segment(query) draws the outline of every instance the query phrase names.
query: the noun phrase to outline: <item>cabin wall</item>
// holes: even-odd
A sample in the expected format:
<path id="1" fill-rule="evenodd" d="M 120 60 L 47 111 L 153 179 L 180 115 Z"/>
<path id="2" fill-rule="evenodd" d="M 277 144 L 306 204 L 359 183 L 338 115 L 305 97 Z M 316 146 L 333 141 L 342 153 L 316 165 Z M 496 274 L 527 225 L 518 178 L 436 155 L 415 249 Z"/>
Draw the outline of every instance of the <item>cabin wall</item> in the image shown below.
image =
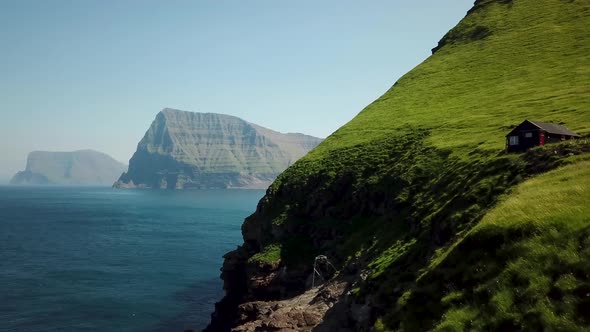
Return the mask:
<path id="1" fill-rule="evenodd" d="M 513 132 L 530 131 L 538 131 L 540 130 L 539 127 L 538 127 L 527 121 L 524 122 L 517 126 L 513 129 Z"/>
<path id="2" fill-rule="evenodd" d="M 524 152 L 536 146 L 540 146 L 540 137 L 541 131 L 532 132 L 532 137 L 526 137 L 526 131 L 518 133 L 513 133 L 509 136 L 519 136 L 519 144 L 510 146 L 510 140 L 508 135 L 506 142 L 507 146 L 507 152 Z M 544 145 L 562 142 L 569 140 L 576 138 L 572 136 L 551 134 L 545 133 Z"/>
<path id="3" fill-rule="evenodd" d="M 546 144 L 557 143 L 567 140 L 573 139 L 573 137 L 571 136 L 564 135 L 546 134 Z"/>
<path id="4" fill-rule="evenodd" d="M 568 140 L 577 138 L 577 137 L 568 135 L 554 134 L 549 133 L 545 130 L 540 128 L 527 120 L 514 128 L 506 137 L 506 152 L 524 152 L 536 146 L 562 142 Z M 518 137 L 518 144 L 510 145 L 511 137 Z M 545 135 L 542 139 L 541 135 Z"/>
<path id="5" fill-rule="evenodd" d="M 514 131 L 508 136 L 506 141 L 507 147 L 507 152 L 522 152 L 527 150 L 533 147 L 540 145 L 540 134 L 541 132 L 538 128 L 532 129 L 522 129 L 518 131 Z M 518 145 L 510 145 L 510 136 L 518 136 Z M 547 139 L 546 142 L 547 145 Z"/>

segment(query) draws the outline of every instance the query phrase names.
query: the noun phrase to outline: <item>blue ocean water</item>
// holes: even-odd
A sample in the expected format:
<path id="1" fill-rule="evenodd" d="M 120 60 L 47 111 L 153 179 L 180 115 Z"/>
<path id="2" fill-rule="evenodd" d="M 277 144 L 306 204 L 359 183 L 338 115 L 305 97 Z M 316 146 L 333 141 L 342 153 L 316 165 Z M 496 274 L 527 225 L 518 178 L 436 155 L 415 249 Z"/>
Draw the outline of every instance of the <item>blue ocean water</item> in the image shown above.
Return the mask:
<path id="1" fill-rule="evenodd" d="M 189 328 L 197 331 L 207 324 L 215 303 L 223 294 L 219 273 L 223 254 L 241 243 L 240 227 L 245 217 L 252 213 L 264 192 L 259 190 L 146 191 L 103 188 L 34 188 L 0 187 L 0 331 L 32 332 L 37 331 L 182 331 Z"/>

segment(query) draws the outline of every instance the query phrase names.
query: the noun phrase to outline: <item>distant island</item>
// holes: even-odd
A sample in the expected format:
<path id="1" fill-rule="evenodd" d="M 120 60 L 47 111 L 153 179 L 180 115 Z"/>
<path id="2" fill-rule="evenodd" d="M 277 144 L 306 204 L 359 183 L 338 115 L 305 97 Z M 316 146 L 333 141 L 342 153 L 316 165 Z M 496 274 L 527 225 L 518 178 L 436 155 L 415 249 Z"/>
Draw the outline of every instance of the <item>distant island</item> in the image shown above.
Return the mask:
<path id="1" fill-rule="evenodd" d="M 104 153 L 92 150 L 78 150 L 80 151 L 65 152 L 36 151 L 29 153 L 25 170 L 17 173 L 10 182 L 11 185 L 70 185 L 74 186 L 85 185 L 108 186 L 126 169 L 126 165 L 116 160 Z"/>
<path id="2" fill-rule="evenodd" d="M 191 189 L 214 188 L 266 188 L 284 170 L 319 144 L 323 139 L 296 133 L 283 134 L 248 122 L 237 117 L 227 115 L 210 113 L 196 113 L 167 108 L 158 114 L 138 146 L 129 163 L 129 168 L 114 184 L 114 188 Z"/>

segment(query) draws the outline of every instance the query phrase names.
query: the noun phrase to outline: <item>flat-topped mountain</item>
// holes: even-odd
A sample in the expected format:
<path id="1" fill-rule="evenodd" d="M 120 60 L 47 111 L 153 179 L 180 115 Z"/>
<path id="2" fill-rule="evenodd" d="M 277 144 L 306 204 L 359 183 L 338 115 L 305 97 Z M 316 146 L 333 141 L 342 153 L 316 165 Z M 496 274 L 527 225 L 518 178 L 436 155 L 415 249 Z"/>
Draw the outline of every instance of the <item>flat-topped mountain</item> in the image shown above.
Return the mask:
<path id="1" fill-rule="evenodd" d="M 172 189 L 207 188 L 265 188 L 284 170 L 320 143 L 323 139 L 301 134 L 283 134 L 248 122 L 233 116 L 210 113 L 196 113 L 166 108 L 158 114 L 143 138 L 139 143 L 136 151 L 129 163 L 129 170 L 121 176 L 113 186 L 119 188 L 149 188 Z"/>
<path id="2" fill-rule="evenodd" d="M 17 173 L 10 182 L 10 184 L 17 185 L 97 185 L 106 186 L 111 184 L 127 166 L 117 161 L 106 154 L 91 150 L 79 150 L 81 151 L 65 152 L 36 151 L 29 153 L 25 170 Z"/>

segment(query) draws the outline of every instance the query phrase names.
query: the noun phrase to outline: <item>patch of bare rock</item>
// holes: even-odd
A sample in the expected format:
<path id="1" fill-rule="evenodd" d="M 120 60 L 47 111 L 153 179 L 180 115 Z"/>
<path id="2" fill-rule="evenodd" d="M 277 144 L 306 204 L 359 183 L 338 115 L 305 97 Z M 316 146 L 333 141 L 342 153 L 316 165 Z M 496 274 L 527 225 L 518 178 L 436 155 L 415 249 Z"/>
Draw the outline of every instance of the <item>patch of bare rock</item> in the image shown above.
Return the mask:
<path id="1" fill-rule="evenodd" d="M 230 331 L 235 332 L 278 331 L 282 332 L 309 331 L 333 331 L 332 326 L 341 325 L 335 315 L 326 315 L 330 311 L 337 311 L 338 304 L 344 301 L 350 283 L 343 281 L 332 281 L 322 286 L 311 289 L 300 295 L 292 298 L 279 301 L 259 302 L 250 302 L 240 305 L 238 309 L 239 325 Z M 337 331 L 347 331 L 339 326 Z"/>

